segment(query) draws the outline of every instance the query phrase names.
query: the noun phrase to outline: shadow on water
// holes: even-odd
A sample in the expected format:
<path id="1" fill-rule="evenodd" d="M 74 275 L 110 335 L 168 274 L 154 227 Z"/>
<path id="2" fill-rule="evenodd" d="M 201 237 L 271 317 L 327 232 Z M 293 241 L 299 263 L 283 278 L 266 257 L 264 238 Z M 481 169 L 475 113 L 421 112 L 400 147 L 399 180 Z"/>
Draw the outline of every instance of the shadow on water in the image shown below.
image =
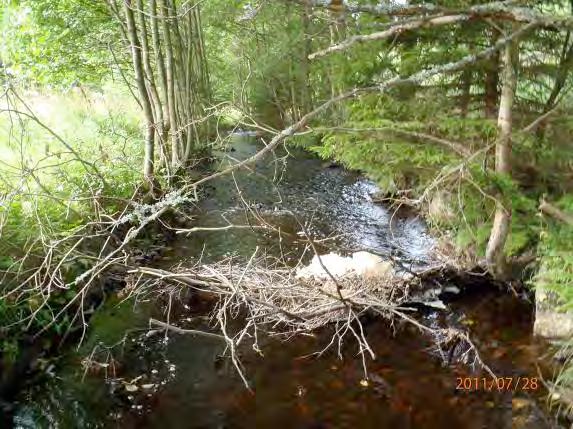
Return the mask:
<path id="1" fill-rule="evenodd" d="M 468 428 L 552 427 L 532 391 L 500 392 L 456 390 L 456 378 L 472 374 L 471 365 L 444 365 L 431 340 L 409 326 L 390 326 L 379 320 L 365 322 L 366 336 L 377 357 L 368 363 L 369 381 L 365 383 L 362 362 L 353 343 L 341 347 L 342 360 L 333 349 L 319 357 L 315 355 L 330 340 L 329 329 L 286 342 L 262 336 L 258 342 L 263 355 L 248 347 L 239 352 L 253 390 L 247 390 L 229 360 L 221 357 L 224 347 L 216 340 L 200 337 L 170 335 L 168 341 L 162 332 L 150 336 L 145 328 L 150 315 L 165 319 L 160 305 L 151 303 L 135 306 L 129 303 L 118 306 L 111 302 L 94 319 L 90 337 L 79 353 L 70 353 L 42 382 L 24 393 L 17 405 L 16 421 L 18 427 L 229 428 Z M 359 175 L 337 167 L 330 168 L 308 154 L 296 153 L 286 159 L 283 153 L 233 177 L 224 177 L 209 186 L 208 196 L 194 214 L 197 226 L 215 226 L 247 223 L 241 199 L 255 204 L 262 217 L 285 233 L 283 240 L 247 229 L 198 233 L 190 237 L 181 237 L 160 265 L 166 266 L 193 261 L 201 255 L 208 262 L 232 253 L 248 257 L 258 245 L 270 253 L 297 261 L 305 247 L 296 237 L 301 227 L 293 217 L 307 224 L 317 238 L 337 235 L 331 246 L 342 248 L 369 248 L 383 254 L 398 254 L 405 261 L 420 263 L 429 259 L 432 242 L 420 219 L 395 217 L 391 211 L 371 201 L 370 194 L 376 191 L 375 185 Z M 493 290 L 481 290 L 449 304 L 448 312 L 429 312 L 423 319 L 430 325 L 468 328 L 483 357 L 500 377 L 537 376 L 538 346 L 531 337 L 531 304 Z M 205 303 L 193 301 L 181 304 L 179 322 L 184 326 L 209 330 Z M 251 139 L 237 137 L 231 156 L 239 160 L 255 153 L 258 147 Z M 96 347 L 99 352 L 91 357 L 105 363 L 82 378 L 81 359 Z M 108 351 L 100 343 L 120 345 Z"/>

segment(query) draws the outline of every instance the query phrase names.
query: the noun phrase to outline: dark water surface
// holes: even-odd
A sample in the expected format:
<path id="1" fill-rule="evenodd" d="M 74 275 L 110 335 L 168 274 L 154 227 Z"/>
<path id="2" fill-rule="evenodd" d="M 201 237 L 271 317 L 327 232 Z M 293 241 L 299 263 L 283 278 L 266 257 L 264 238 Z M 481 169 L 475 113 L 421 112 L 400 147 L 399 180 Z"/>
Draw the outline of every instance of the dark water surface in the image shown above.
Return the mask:
<path id="1" fill-rule="evenodd" d="M 342 361 L 333 350 L 319 357 L 312 354 L 322 349 L 329 339 L 329 329 L 287 342 L 261 337 L 259 345 L 265 357 L 248 347 L 240 351 L 245 373 L 253 389 L 247 391 L 229 359 L 219 357 L 225 351 L 218 340 L 180 335 L 147 334 L 146 323 L 150 315 L 165 320 L 161 307 L 150 302 L 135 306 L 130 302 L 118 305 L 111 302 L 95 316 L 89 338 L 78 353 L 70 353 L 53 368 L 48 368 L 45 381 L 29 389 L 17 403 L 16 426 L 24 428 L 48 427 L 67 428 L 313 428 L 470 428 L 553 427 L 539 404 L 539 392 L 521 391 L 515 393 L 456 390 L 456 377 L 473 374 L 471 365 L 444 365 L 431 340 L 410 327 L 390 327 L 378 320 L 366 321 L 366 335 L 377 359 L 368 363 L 369 381 L 365 383 L 362 363 L 352 342 L 343 348 Z M 242 199 L 255 204 L 262 217 L 285 233 L 282 239 L 244 229 L 221 232 L 204 232 L 180 238 L 161 266 L 193 262 L 200 254 L 207 263 L 231 254 L 250 256 L 257 245 L 272 254 L 298 261 L 304 247 L 297 235 L 302 221 L 317 239 L 337 235 L 331 246 L 347 249 L 369 248 L 384 254 L 392 253 L 417 266 L 431 260 L 432 241 L 420 219 L 399 216 L 370 200 L 370 195 L 377 187 L 359 175 L 337 167 L 329 168 L 316 158 L 298 152 L 287 159 L 283 153 L 235 176 L 222 178 L 209 187 L 209 195 L 194 214 L 197 226 L 216 226 L 248 222 L 235 186 L 241 189 Z M 428 325 L 465 327 L 497 376 L 537 376 L 537 365 L 543 358 L 531 336 L 532 306 L 500 292 L 479 290 L 450 305 L 447 312 L 432 312 L 422 318 Z M 178 309 L 182 326 L 209 330 L 204 303 L 193 301 Z M 237 137 L 231 156 L 239 160 L 255 153 L 259 147 L 249 138 Z M 96 348 L 91 359 L 104 364 L 87 372 L 83 381 L 81 360 Z"/>

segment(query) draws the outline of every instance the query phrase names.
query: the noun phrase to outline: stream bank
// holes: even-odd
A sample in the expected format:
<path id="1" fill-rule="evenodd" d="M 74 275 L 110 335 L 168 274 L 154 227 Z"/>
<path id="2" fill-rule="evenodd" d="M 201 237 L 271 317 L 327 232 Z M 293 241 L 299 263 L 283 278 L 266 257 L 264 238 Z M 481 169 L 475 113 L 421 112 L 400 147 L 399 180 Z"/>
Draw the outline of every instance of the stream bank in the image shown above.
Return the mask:
<path id="1" fill-rule="evenodd" d="M 155 300 L 141 296 L 139 302 L 111 300 L 93 317 L 91 333 L 79 352 L 70 352 L 56 367 L 46 369 L 45 381 L 24 392 L 16 403 L 15 425 L 19 427 L 122 427 L 152 428 L 177 427 L 309 427 L 412 427 L 439 428 L 510 427 L 521 417 L 521 427 L 552 427 L 555 423 L 541 405 L 542 391 L 465 391 L 456 389 L 456 378 L 475 374 L 471 365 L 460 363 L 444 364 L 432 340 L 410 326 L 389 327 L 383 320 L 367 320 L 366 335 L 378 359 L 368 363 L 369 380 L 365 380 L 362 366 L 351 343 L 342 348 L 343 361 L 332 350 L 320 357 L 314 355 L 330 337 L 329 328 L 285 342 L 261 336 L 260 353 L 248 347 L 240 349 L 240 357 L 255 393 L 246 390 L 233 365 L 223 355 L 224 344 L 209 338 L 178 335 L 148 330 L 148 318 L 168 319 L 179 326 L 210 331 L 212 326 L 206 316 L 212 305 L 191 296 L 171 301 L 165 297 Z M 301 258 L 309 258 L 292 213 L 302 220 L 316 238 L 325 239 L 320 250 L 347 252 L 354 249 L 369 249 L 415 267 L 429 264 L 433 242 L 419 218 L 394 216 L 392 211 L 371 201 L 376 185 L 357 174 L 338 167 L 326 168 L 320 160 L 298 151 L 292 163 L 284 152 L 232 177 L 224 177 L 209 185 L 208 196 L 193 215 L 198 226 L 248 225 L 243 202 L 253 203 L 264 219 L 284 232 L 282 241 L 272 235 L 248 229 L 197 232 L 188 237 L 183 233 L 155 265 L 159 268 L 215 261 L 232 254 L 249 257 L 257 246 L 294 264 Z M 430 326 L 457 327 L 468 330 L 483 357 L 497 374 L 507 377 L 535 377 L 544 357 L 539 352 L 541 345 L 531 335 L 533 304 L 483 283 L 447 304 L 447 311 L 425 311 L 419 318 Z M 250 137 L 237 136 L 231 156 L 241 160 L 255 153 L 260 146 Z M 167 318 L 166 309 L 171 302 L 173 312 Z"/>

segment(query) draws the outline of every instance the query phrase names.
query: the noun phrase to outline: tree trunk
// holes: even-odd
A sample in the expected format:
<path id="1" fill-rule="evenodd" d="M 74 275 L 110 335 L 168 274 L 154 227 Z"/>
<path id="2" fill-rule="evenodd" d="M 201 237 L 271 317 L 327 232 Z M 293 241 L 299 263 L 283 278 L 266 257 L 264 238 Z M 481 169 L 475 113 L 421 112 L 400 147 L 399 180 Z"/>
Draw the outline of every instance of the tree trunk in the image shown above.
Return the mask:
<path id="1" fill-rule="evenodd" d="M 491 119 L 495 118 L 498 112 L 497 107 L 499 95 L 498 89 L 499 79 L 500 56 L 496 52 L 487 64 L 486 69 L 484 89 L 485 99 L 485 117 Z M 491 44 L 493 45 L 499 35 L 497 30 L 492 29 L 491 38 Z"/>
<path id="2" fill-rule="evenodd" d="M 147 88 L 152 105 L 154 123 L 155 141 L 158 143 L 163 153 L 163 149 L 163 108 L 161 98 L 158 91 L 154 74 L 151 64 L 150 53 L 150 49 L 148 39 L 148 35 L 143 0 L 136 0 L 136 4 L 138 9 L 138 13 L 141 36 L 141 53 Z M 155 8 L 151 9 L 151 14 L 155 13 Z"/>
<path id="3" fill-rule="evenodd" d="M 461 80 L 461 85 L 460 108 L 460 114 L 462 118 L 466 118 L 468 114 L 471 97 L 472 72 L 470 69 L 469 69 L 462 71 Z"/>
<path id="4" fill-rule="evenodd" d="M 154 58 L 157 70 L 157 80 L 159 88 L 158 94 L 162 108 L 161 117 L 162 123 L 156 128 L 161 135 L 158 139 L 160 154 L 160 165 L 166 168 L 168 176 L 171 176 L 168 143 L 168 136 L 170 112 L 168 106 L 167 82 L 164 58 L 163 52 L 161 46 L 158 18 L 157 0 L 149 0 L 151 38 L 153 49 Z"/>
<path id="5" fill-rule="evenodd" d="M 514 42 L 509 42 L 503 51 L 502 89 L 498 117 L 498 136 L 495 151 L 495 171 L 498 176 L 511 176 L 511 143 L 512 121 L 512 110 L 516 87 L 516 63 L 514 55 L 517 51 Z M 505 277 L 507 270 L 506 256 L 504 251 L 504 247 L 510 232 L 511 216 L 511 206 L 509 200 L 503 201 L 503 195 L 498 193 L 497 198 L 495 216 L 486 251 L 486 258 L 488 269 L 492 275 L 497 278 Z"/>
<path id="6" fill-rule="evenodd" d="M 544 115 L 556 107 L 559 101 L 559 97 L 566 85 L 571 69 L 573 66 L 573 43 L 570 44 L 571 33 L 569 30 L 566 35 L 558 68 L 555 78 L 552 90 L 543 108 L 542 115 Z M 544 139 L 546 125 L 546 121 L 540 121 L 536 128 L 536 134 L 539 140 Z"/>
<path id="7" fill-rule="evenodd" d="M 180 153 L 181 149 L 177 119 L 177 114 L 175 98 L 175 78 L 173 51 L 171 32 L 169 21 L 169 17 L 172 13 L 165 0 L 160 0 L 159 5 L 161 12 L 161 21 L 163 33 L 163 39 L 165 44 L 166 62 L 167 103 L 169 115 L 169 131 L 171 138 L 171 165 L 173 173 L 180 167 Z"/>
<path id="8" fill-rule="evenodd" d="M 209 121 L 204 119 L 206 106 L 210 104 L 210 84 L 198 4 L 192 5 L 177 0 L 108 0 L 112 15 L 117 18 L 124 34 L 126 47 L 129 46 L 139 94 L 134 96 L 144 111 L 147 129 L 145 140 L 146 144 L 145 175 L 151 177 L 156 169 L 153 165 L 155 145 L 159 148 L 160 162 L 155 166 L 165 166 L 169 178 L 196 152 L 202 149 L 199 144 Z M 123 7 L 117 6 L 122 1 Z"/>
<path id="9" fill-rule="evenodd" d="M 149 9 L 151 15 L 150 20 L 151 34 L 156 66 L 158 70 L 158 79 L 163 108 L 164 108 L 162 117 L 169 117 L 169 112 L 167 106 L 167 82 L 165 66 L 163 52 L 161 48 L 160 34 L 159 32 L 158 17 L 157 2 L 156 0 L 150 0 L 150 5 Z M 168 124 L 164 123 L 162 128 L 167 129 L 168 128 Z"/>
<path id="10" fill-rule="evenodd" d="M 144 113 L 146 126 L 145 139 L 145 150 L 143 170 L 144 177 L 151 183 L 153 181 L 154 167 L 154 140 L 155 136 L 153 112 L 145 82 L 144 69 L 142 58 L 141 47 L 137 33 L 137 29 L 132 6 L 132 0 L 124 0 L 124 9 L 126 17 L 127 29 L 129 39 L 131 47 L 132 59 L 139 96 Z"/>
<path id="11" fill-rule="evenodd" d="M 301 86 L 301 103 L 303 112 L 306 113 L 312 110 L 312 88 L 310 78 L 310 66 L 308 57 L 312 52 L 311 18 L 310 20 L 311 9 L 309 5 L 305 4 L 301 11 L 301 16 L 303 36 L 303 47 L 304 45 L 303 54 L 301 60 L 301 68 L 304 79 L 304 85 Z"/>

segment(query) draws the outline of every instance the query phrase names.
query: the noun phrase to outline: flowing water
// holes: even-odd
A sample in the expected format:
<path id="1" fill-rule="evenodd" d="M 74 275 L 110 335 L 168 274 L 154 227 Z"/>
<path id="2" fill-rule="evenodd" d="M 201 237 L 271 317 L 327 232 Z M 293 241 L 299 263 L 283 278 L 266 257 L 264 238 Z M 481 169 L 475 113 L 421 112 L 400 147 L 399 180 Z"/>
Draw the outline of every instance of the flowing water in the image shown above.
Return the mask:
<path id="1" fill-rule="evenodd" d="M 348 343 L 342 350 L 343 360 L 332 350 L 319 357 L 315 355 L 329 339 L 329 329 L 286 342 L 262 337 L 259 343 L 264 356 L 248 348 L 240 351 L 244 370 L 253 390 L 247 390 L 228 358 L 221 357 L 225 348 L 215 339 L 181 335 L 147 334 L 148 317 L 166 318 L 161 305 L 153 302 L 117 304 L 119 299 L 111 299 L 93 318 L 89 337 L 79 351 L 70 352 L 54 365 L 44 362 L 43 378 L 23 392 L 14 406 L 14 422 L 17 427 L 89 428 L 93 427 L 146 428 L 468 428 L 553 427 L 540 402 L 542 391 L 522 390 L 514 392 L 456 390 L 457 377 L 474 374 L 471 365 L 456 364 L 444 365 L 431 340 L 412 327 L 390 327 L 378 320 L 365 321 L 366 336 L 377 357 L 368 363 L 368 383 L 355 345 Z M 246 225 L 244 202 L 254 203 L 263 218 L 283 232 L 283 238 L 246 229 L 233 229 L 223 232 L 200 232 L 188 237 L 180 236 L 159 266 L 191 263 L 201 256 L 206 263 L 234 253 L 248 258 L 257 246 L 294 263 L 304 256 L 304 243 L 298 238 L 302 223 L 317 238 L 331 237 L 330 250 L 369 249 L 396 257 L 417 266 L 431 261 L 432 240 L 419 218 L 399 215 L 372 201 L 370 195 L 377 190 L 375 185 L 358 174 L 322 162 L 306 153 L 279 153 L 248 170 L 216 181 L 208 187 L 208 195 L 193 212 L 197 226 Z M 469 330 L 483 357 L 500 377 L 538 376 L 539 346 L 531 337 L 532 308 L 529 303 L 493 289 L 480 288 L 448 304 L 448 311 L 427 312 L 422 319 L 427 325 L 460 327 Z M 205 314 L 209 304 L 193 299 L 182 303 L 177 310 L 180 324 L 199 329 L 210 329 Z M 242 159 L 255 153 L 261 147 L 249 136 L 237 136 L 228 157 Z M 80 362 L 93 351 L 90 360 L 100 362 L 85 372 Z"/>

